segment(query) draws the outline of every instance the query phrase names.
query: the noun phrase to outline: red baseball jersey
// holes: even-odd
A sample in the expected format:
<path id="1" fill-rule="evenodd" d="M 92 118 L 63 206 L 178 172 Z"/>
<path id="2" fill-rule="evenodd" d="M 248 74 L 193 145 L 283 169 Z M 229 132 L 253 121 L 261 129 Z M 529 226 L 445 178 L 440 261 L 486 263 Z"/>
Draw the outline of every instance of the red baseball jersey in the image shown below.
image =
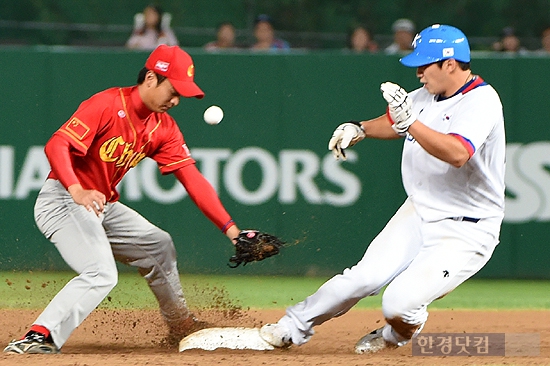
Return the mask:
<path id="1" fill-rule="evenodd" d="M 139 95 L 138 88 L 134 87 L 111 88 L 96 94 L 82 103 L 69 120 L 53 134 L 62 137 L 70 143 L 73 169 L 83 189 L 94 189 L 104 193 L 108 202 L 118 201 L 119 195 L 115 188 L 128 170 L 135 166 L 147 156 L 156 161 L 162 174 L 167 174 L 187 165 L 196 163 L 191 157 L 181 132 L 175 120 L 166 113 L 151 112 L 143 103 Z M 58 179 L 52 170 L 47 178 Z"/>

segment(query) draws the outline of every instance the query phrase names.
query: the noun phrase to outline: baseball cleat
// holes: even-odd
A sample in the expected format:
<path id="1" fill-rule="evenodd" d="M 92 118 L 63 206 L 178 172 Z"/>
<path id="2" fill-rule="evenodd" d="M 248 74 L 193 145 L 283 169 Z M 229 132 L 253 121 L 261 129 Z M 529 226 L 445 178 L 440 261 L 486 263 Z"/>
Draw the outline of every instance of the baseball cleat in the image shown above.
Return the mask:
<path id="1" fill-rule="evenodd" d="M 260 328 L 260 337 L 265 341 L 275 347 L 282 348 L 289 348 L 292 344 L 290 330 L 283 326 L 277 323 L 269 323 L 271 324 L 266 324 Z"/>
<path id="2" fill-rule="evenodd" d="M 355 353 L 360 354 L 370 353 L 374 353 L 386 348 L 397 348 L 397 345 L 386 341 L 383 337 L 382 332 L 383 328 L 379 328 L 364 336 L 356 343 L 355 348 Z"/>
<path id="3" fill-rule="evenodd" d="M 45 336 L 43 334 L 32 332 L 28 334 L 23 339 L 19 340 L 14 340 L 8 344 L 8 346 L 4 349 L 3 353 L 20 354 L 56 354 L 60 353 L 60 352 L 56 345 L 52 342 L 47 341 Z"/>
<path id="4" fill-rule="evenodd" d="M 191 315 L 183 321 L 176 324 L 169 325 L 169 332 L 167 336 L 163 342 L 163 344 L 171 348 L 178 346 L 180 341 L 185 337 L 199 330 L 212 327 L 210 323 L 196 319 L 193 315 Z"/>

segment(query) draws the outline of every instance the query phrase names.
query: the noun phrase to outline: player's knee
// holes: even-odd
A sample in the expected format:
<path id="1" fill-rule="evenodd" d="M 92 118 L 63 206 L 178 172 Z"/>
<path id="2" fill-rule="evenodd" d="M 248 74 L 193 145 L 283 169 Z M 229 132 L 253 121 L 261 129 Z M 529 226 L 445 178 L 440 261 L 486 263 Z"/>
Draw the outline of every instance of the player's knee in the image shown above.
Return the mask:
<path id="1" fill-rule="evenodd" d="M 118 281 L 118 272 L 116 268 L 116 266 L 113 267 L 115 268 L 106 268 L 105 270 L 101 271 L 100 275 L 106 288 L 109 288 L 109 292 L 111 290 L 117 285 Z"/>
<path id="2" fill-rule="evenodd" d="M 163 230 L 159 229 L 154 235 L 156 241 L 159 247 L 157 252 L 160 253 L 168 259 L 173 261 L 176 257 L 176 252 L 173 240 L 170 234 Z"/>
<path id="3" fill-rule="evenodd" d="M 391 326 L 393 330 L 396 334 L 396 339 L 399 342 L 409 340 L 418 334 L 422 329 L 424 323 L 416 324 L 411 324 L 407 322 L 403 319 L 399 317 L 394 318 L 386 318 L 386 322 Z"/>
<path id="4" fill-rule="evenodd" d="M 158 229 L 149 235 L 149 239 L 155 244 L 146 246 L 146 255 L 144 256 L 134 263 L 139 269 L 139 273 L 149 281 L 154 281 L 155 278 L 160 278 L 166 273 L 177 272 L 177 256 L 175 247 L 171 236 L 167 232 L 160 229 Z"/>
<path id="5" fill-rule="evenodd" d="M 167 232 L 163 230 L 159 229 L 154 233 L 154 235 L 156 240 L 162 245 L 172 245 L 173 243 L 173 241 L 171 235 Z"/>
<path id="6" fill-rule="evenodd" d="M 386 290 L 383 296 L 382 303 L 382 308 L 385 319 L 399 335 L 405 339 L 411 339 L 415 333 L 419 331 L 424 323 L 427 321 L 428 313 L 426 310 L 426 305 L 420 303 L 413 298 L 407 298 L 405 294 Z"/>
<path id="7" fill-rule="evenodd" d="M 389 286 L 384 293 L 382 297 L 382 307 L 383 313 L 386 319 L 400 318 L 408 322 L 420 322 L 423 313 L 425 313 L 425 306 L 418 298 L 417 300 L 412 292 L 407 294 L 397 290 Z"/>
<path id="8" fill-rule="evenodd" d="M 405 306 L 403 306 L 404 304 L 393 302 L 395 301 L 388 300 L 383 294 L 382 308 L 383 314 L 386 319 L 402 318 L 402 317 L 406 311 L 407 311 Z"/>
<path id="9" fill-rule="evenodd" d="M 96 289 L 100 289 L 107 293 L 111 291 L 116 285 L 118 281 L 118 272 L 115 264 L 111 266 L 99 266 L 91 268 L 80 275 L 90 282 L 90 285 Z"/>

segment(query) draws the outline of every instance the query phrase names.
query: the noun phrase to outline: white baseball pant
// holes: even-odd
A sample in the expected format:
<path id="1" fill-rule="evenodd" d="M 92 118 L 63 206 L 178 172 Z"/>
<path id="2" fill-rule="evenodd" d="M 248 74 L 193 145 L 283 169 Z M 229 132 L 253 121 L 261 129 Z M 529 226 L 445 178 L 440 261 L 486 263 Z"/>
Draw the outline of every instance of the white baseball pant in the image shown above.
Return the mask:
<path id="1" fill-rule="evenodd" d="M 333 277 L 321 286 L 315 293 L 296 305 L 288 307 L 285 316 L 278 322 L 290 330 L 293 343 L 299 345 L 307 342 L 314 333 L 313 327 L 345 313 L 364 297 L 376 295 L 388 284 L 382 299 L 382 311 L 387 320 L 398 319 L 417 331 L 414 336 L 421 330 L 428 317 L 427 305 L 450 292 L 463 282 L 476 273 L 486 264 L 498 242 L 499 233 L 494 228 L 499 227 L 501 218 L 482 219 L 477 223 L 447 219 L 434 222 L 424 222 L 417 213 L 409 198 L 401 207 L 368 247 L 362 259 L 354 266 Z M 405 344 L 410 338 L 395 332 L 387 323 L 383 333 L 385 339 L 396 344 Z"/>

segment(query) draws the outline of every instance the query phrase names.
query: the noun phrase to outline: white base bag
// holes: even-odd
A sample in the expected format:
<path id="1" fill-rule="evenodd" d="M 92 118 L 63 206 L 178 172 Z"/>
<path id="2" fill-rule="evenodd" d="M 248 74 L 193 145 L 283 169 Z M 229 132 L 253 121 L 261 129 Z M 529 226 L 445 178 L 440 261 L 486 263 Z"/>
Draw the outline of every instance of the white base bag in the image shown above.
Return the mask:
<path id="1" fill-rule="evenodd" d="M 191 349 L 214 350 L 218 348 L 222 348 L 238 350 L 274 350 L 273 346 L 262 339 L 259 333 L 259 328 L 231 327 L 226 327 L 222 328 L 208 328 L 200 330 L 187 336 L 180 341 L 179 348 L 180 352 Z"/>

